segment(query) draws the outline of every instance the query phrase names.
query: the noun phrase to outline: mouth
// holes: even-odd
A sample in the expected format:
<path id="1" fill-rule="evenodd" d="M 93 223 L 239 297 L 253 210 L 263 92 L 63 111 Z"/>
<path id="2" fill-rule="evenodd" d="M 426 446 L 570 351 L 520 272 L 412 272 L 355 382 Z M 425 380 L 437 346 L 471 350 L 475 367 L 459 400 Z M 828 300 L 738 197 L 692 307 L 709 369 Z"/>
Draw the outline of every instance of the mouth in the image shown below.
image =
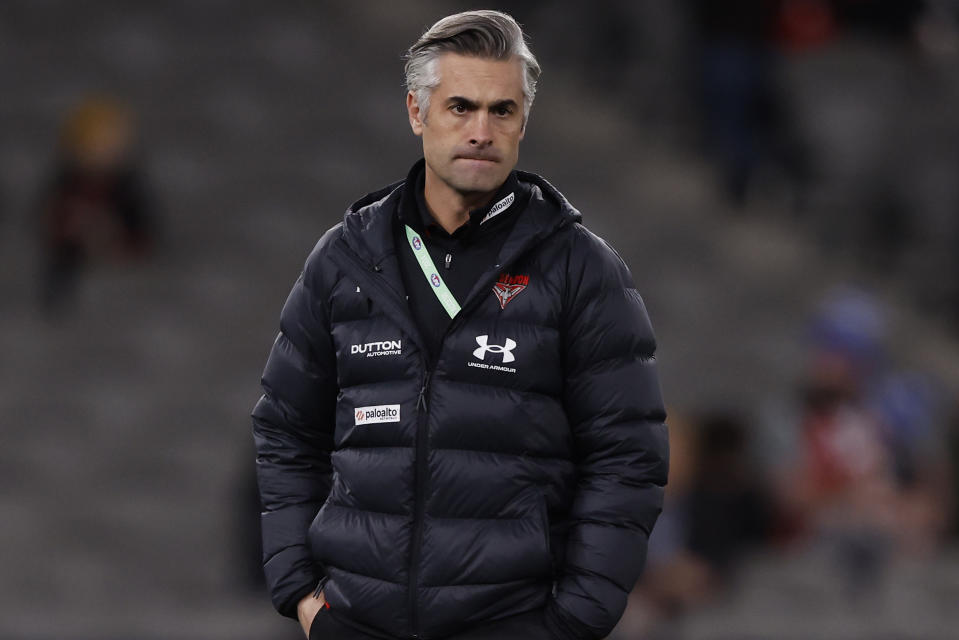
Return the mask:
<path id="1" fill-rule="evenodd" d="M 463 160 L 474 162 L 491 163 L 495 163 L 499 161 L 498 159 L 486 156 L 455 156 L 457 157 L 454 159 Z"/>

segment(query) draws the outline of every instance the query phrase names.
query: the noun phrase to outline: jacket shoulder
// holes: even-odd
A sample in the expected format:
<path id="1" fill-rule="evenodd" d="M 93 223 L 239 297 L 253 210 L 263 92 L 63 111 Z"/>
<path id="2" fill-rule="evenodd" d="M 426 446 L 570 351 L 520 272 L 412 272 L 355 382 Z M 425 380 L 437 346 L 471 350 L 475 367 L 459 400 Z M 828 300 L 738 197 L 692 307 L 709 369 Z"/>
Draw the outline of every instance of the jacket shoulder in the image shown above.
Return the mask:
<path id="1" fill-rule="evenodd" d="M 629 288 L 633 288 L 633 281 L 628 267 L 618 252 L 605 240 L 588 229 L 579 221 L 569 226 L 568 237 L 569 248 L 568 271 L 570 276 L 594 283 L 598 282 L 605 288 L 621 286 Z"/>
<path id="2" fill-rule="evenodd" d="M 307 257 L 306 264 L 310 265 L 320 260 L 328 254 L 332 246 L 343 233 L 343 222 L 339 222 L 328 230 L 320 237 Z"/>
<path id="3" fill-rule="evenodd" d="M 405 180 L 399 180 L 382 188 L 367 194 L 352 204 L 347 211 L 347 218 L 352 214 L 361 213 L 365 210 L 368 212 L 382 207 L 393 193 L 397 192 L 398 188 L 405 184 Z"/>
<path id="4" fill-rule="evenodd" d="M 301 276 L 306 287 L 315 297 L 320 298 L 322 292 L 331 288 L 336 269 L 329 256 L 334 244 L 343 234 L 343 223 L 340 222 L 328 230 L 320 237 L 307 257 L 305 261 Z"/>
<path id="5" fill-rule="evenodd" d="M 307 257 L 305 266 L 308 268 L 319 266 L 318 263 L 327 258 L 331 250 L 333 245 L 343 234 L 343 229 L 344 223 L 340 222 L 329 229 L 320 237 Z"/>

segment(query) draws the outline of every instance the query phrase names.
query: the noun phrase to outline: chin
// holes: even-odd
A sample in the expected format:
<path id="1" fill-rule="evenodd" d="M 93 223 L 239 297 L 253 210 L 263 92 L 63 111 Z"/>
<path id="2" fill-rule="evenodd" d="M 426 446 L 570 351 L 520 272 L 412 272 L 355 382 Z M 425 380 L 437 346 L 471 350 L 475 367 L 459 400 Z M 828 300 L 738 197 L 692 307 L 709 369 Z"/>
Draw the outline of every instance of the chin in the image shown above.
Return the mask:
<path id="1" fill-rule="evenodd" d="M 497 175 L 493 176 L 487 175 L 474 175 L 470 176 L 463 176 L 452 181 L 454 188 L 462 193 L 486 193 L 497 190 L 503 183 L 507 179 L 505 175 L 501 176 Z"/>

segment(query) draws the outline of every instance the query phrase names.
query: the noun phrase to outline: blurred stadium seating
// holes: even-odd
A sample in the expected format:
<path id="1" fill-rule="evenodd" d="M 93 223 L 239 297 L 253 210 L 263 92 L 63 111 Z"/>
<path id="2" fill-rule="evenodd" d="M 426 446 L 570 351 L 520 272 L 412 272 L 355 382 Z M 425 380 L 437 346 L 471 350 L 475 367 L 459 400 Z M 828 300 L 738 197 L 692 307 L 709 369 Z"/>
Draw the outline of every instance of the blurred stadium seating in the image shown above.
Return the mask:
<path id="1" fill-rule="evenodd" d="M 253 6 L 219 0 L 157 2 L 10 0 L 0 5 L 0 425 L 0 547 L 5 550 L 0 582 L 0 637 L 9 638 L 165 639 L 298 637 L 294 624 L 280 620 L 250 580 L 243 532 L 252 454 L 248 416 L 283 301 L 315 239 L 361 194 L 401 177 L 419 153 L 403 108 L 402 52 L 423 27 L 464 3 L 421 2 L 411 9 L 383 0 L 333 4 L 280 0 Z M 577 34 L 585 8 L 571 2 L 567 16 L 539 2 L 516 2 L 545 69 L 519 166 L 545 175 L 584 212 L 586 225 L 611 241 L 631 267 L 657 329 L 663 387 L 669 404 L 683 413 L 727 408 L 751 414 L 794 392 L 806 361 L 803 333 L 816 301 L 838 284 L 853 282 L 873 290 L 888 312 L 891 357 L 938 380 L 947 403 L 959 390 L 959 341 L 949 329 L 958 271 L 956 138 L 959 86 L 955 57 L 927 62 L 923 78 L 884 50 L 847 42 L 786 62 L 780 80 L 818 162 L 808 214 L 798 218 L 775 176 L 761 174 L 742 211 L 722 199 L 709 158 L 697 144 L 697 114 L 685 68 L 693 32 L 677 4 L 648 1 L 610 4 L 635 23 L 619 87 L 598 87 L 585 76 L 591 60 Z M 64 114 L 90 91 L 120 95 L 139 114 L 142 154 L 159 221 L 157 254 L 145 264 L 90 266 L 74 309 L 56 318 L 40 313 L 36 198 L 52 167 L 57 129 Z M 786 554 L 769 548 L 746 558 L 731 589 L 648 636 L 697 639 L 788 638 L 950 638 L 959 626 L 959 558 L 952 542 L 931 555 L 899 560 L 888 570 L 878 595 L 859 605 L 842 599 L 828 559 L 816 550 Z M 885 174 L 865 172 L 876 154 L 903 163 L 896 185 L 921 232 L 891 276 L 843 249 L 857 244 L 863 206 Z M 849 215 L 840 236 L 829 222 Z"/>

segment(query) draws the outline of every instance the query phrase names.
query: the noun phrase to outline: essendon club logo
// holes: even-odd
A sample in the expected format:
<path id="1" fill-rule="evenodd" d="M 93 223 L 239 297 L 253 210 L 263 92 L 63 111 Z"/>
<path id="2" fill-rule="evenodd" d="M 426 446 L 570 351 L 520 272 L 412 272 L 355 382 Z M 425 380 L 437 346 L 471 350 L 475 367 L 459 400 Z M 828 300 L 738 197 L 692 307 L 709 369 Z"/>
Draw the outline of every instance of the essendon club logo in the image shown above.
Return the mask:
<path id="1" fill-rule="evenodd" d="M 493 292 L 500 304 L 502 309 L 517 295 L 526 288 L 529 283 L 529 275 L 520 275 L 512 276 L 506 273 L 502 273 L 493 287 Z"/>

